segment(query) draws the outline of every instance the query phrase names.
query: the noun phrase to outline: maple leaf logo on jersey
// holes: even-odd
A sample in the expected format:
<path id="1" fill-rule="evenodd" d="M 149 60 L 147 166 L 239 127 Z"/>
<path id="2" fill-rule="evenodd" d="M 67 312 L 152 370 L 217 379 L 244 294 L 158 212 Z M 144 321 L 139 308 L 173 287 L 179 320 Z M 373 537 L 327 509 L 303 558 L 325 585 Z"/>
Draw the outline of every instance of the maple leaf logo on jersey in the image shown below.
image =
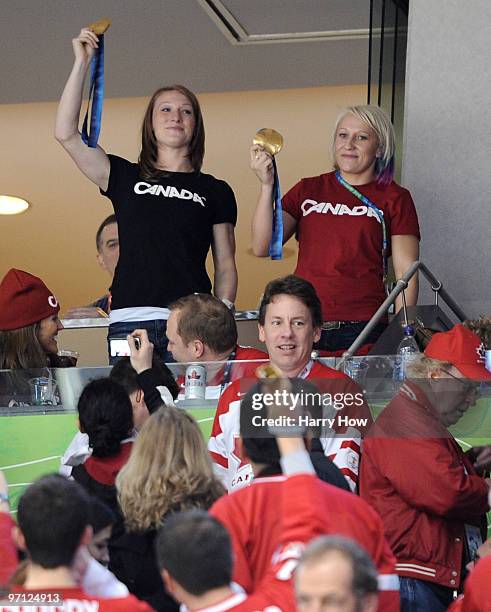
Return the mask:
<path id="1" fill-rule="evenodd" d="M 479 346 L 476 348 L 477 358 L 477 362 L 480 363 L 485 363 L 485 350 L 486 350 L 483 343 L 481 342 Z"/>

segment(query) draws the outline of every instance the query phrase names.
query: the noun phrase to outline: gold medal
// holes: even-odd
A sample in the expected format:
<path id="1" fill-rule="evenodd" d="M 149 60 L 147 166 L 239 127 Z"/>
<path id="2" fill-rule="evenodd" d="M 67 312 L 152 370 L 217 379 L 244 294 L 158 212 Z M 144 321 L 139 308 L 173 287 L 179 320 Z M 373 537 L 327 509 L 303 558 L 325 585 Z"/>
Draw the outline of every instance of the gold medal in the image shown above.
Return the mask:
<path id="1" fill-rule="evenodd" d="M 282 374 L 280 370 L 273 364 L 270 363 L 268 364 L 261 365 L 257 367 L 255 372 L 257 377 L 263 379 L 274 379 L 281 378 Z"/>
<path id="2" fill-rule="evenodd" d="M 262 146 L 269 153 L 273 156 L 280 152 L 283 146 L 283 138 L 280 133 L 273 129 L 267 128 L 263 128 L 258 131 L 254 137 L 253 144 Z"/>
<path id="3" fill-rule="evenodd" d="M 104 34 L 110 26 L 111 22 L 108 18 L 104 18 L 100 20 L 89 25 L 88 28 L 94 32 L 97 36 Z"/>

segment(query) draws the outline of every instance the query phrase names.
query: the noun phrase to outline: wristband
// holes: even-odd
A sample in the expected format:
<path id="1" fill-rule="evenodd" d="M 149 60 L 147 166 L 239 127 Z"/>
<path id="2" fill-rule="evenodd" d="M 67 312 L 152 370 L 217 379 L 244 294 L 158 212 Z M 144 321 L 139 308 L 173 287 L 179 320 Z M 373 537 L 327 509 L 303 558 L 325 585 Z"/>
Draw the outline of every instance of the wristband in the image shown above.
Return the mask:
<path id="1" fill-rule="evenodd" d="M 4 502 L 5 503 L 9 504 L 9 498 L 8 494 L 0 492 L 0 503 Z"/>
<path id="2" fill-rule="evenodd" d="M 280 458 L 280 464 L 282 468 L 282 472 L 287 476 L 293 476 L 299 474 L 310 474 L 315 475 L 315 469 L 310 458 L 310 456 L 306 449 L 302 449 L 295 452 L 284 455 Z"/>

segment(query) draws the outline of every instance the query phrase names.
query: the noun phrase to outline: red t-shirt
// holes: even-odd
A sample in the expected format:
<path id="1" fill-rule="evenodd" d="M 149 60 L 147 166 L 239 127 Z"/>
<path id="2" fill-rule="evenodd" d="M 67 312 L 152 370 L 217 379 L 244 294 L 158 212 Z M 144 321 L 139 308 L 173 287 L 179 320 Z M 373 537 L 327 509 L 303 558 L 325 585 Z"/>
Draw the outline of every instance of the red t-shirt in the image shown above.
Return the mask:
<path id="1" fill-rule="evenodd" d="M 282 506 L 288 498 L 294 503 L 300 502 L 286 495 L 285 487 L 289 479 L 282 475 L 256 478 L 250 485 L 218 499 L 211 508 L 209 512 L 225 526 L 231 537 L 234 554 L 234 567 L 233 580 L 242 586 L 249 593 L 255 591 L 268 571 L 274 554 L 281 540 L 281 528 Z M 395 560 L 385 538 L 381 519 L 371 507 L 357 496 L 316 480 L 317 494 L 302 501 L 312 504 L 311 510 L 314 516 L 324 520 L 323 534 L 341 535 L 351 538 L 364 548 L 376 565 L 380 576 L 379 584 L 380 590 L 379 612 L 392 612 L 398 609 L 398 581 L 394 571 Z"/>
<path id="2" fill-rule="evenodd" d="M 244 612 L 296 612 L 293 584 L 293 576 L 306 544 L 316 537 L 329 531 L 329 521 L 322 509 L 312 502 L 323 492 L 319 489 L 324 485 L 314 476 L 307 474 L 298 474 L 285 479 L 282 485 L 282 494 L 274 499 L 274 516 L 279 535 L 277 548 L 274 555 L 266 561 L 264 574 L 258 581 L 254 588 L 247 596 L 243 593 L 231 594 L 225 599 L 195 611 L 197 612 L 225 612 L 229 610 Z"/>
<path id="3" fill-rule="evenodd" d="M 15 526 L 15 523 L 12 518 L 11 515 L 5 512 L 0 512 L 0 585 L 6 584 L 18 565 L 19 561 L 16 547 L 12 538 L 12 530 Z"/>
<path id="4" fill-rule="evenodd" d="M 369 320 L 386 297 L 382 277 L 382 226 L 375 212 L 366 206 L 337 181 L 335 173 L 331 172 L 315 177 L 302 179 L 283 198 L 283 209 L 297 220 L 297 238 L 299 242 L 299 254 L 295 274 L 310 281 L 314 285 L 322 303 L 324 320 Z M 385 187 L 379 187 L 373 182 L 356 188 L 383 211 L 387 230 L 390 257 L 390 237 L 396 235 L 413 235 L 420 238 L 418 219 L 410 192 L 393 182 Z"/>
<path id="5" fill-rule="evenodd" d="M 124 597 L 106 599 L 88 595 L 79 587 L 56 589 L 45 589 L 27 590 L 20 586 L 16 586 L 11 589 L 12 602 L 4 605 L 0 606 L 0 612 L 48 612 L 63 612 L 67 610 L 82 612 L 152 612 L 153 608 L 144 602 L 131 595 Z M 6 595 L 4 601 L 9 601 L 9 595 Z M 50 598 L 42 602 L 42 596 Z M 59 604 L 56 600 L 60 597 Z"/>

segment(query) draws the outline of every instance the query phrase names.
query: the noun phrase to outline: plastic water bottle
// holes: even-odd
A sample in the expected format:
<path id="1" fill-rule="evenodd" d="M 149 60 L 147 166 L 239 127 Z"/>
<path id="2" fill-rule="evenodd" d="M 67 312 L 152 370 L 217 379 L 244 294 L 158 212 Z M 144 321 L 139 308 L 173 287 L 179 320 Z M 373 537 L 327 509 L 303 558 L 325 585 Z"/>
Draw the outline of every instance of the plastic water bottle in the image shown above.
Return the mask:
<path id="1" fill-rule="evenodd" d="M 399 345 L 397 351 L 397 353 L 394 365 L 394 380 L 400 381 L 404 381 L 406 377 L 406 366 L 417 357 L 420 353 L 418 345 L 415 338 L 415 331 L 413 325 L 408 325 L 403 328 L 404 336 Z"/>

